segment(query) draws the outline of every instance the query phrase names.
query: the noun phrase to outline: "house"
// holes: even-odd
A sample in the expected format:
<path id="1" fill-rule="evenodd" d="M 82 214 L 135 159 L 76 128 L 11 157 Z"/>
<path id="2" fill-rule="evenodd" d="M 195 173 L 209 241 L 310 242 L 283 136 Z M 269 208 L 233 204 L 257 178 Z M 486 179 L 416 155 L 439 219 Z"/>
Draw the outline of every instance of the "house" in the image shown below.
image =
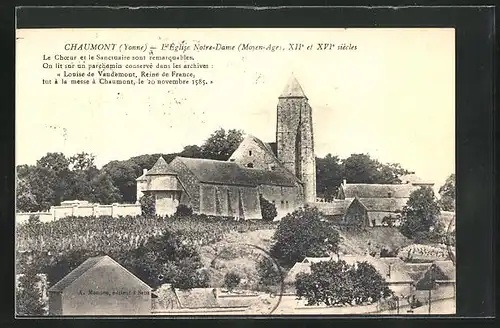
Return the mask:
<path id="1" fill-rule="evenodd" d="M 125 268 L 108 256 L 90 257 L 49 289 L 49 314 L 62 316 L 95 315 L 149 315 L 151 311 L 151 288 Z"/>
<path id="2" fill-rule="evenodd" d="M 156 201 L 156 214 L 163 216 L 174 214 L 178 205 L 183 204 L 192 208 L 194 213 L 218 216 L 227 216 L 242 219 L 261 219 L 260 196 L 275 204 L 278 213 L 277 220 L 316 199 L 316 169 L 314 150 L 312 122 L 312 111 L 305 93 L 295 77 L 291 77 L 278 99 L 276 131 L 276 143 L 265 143 L 251 135 L 247 135 L 227 161 L 176 157 L 168 164 L 161 156 L 150 170 L 144 170 L 142 175 L 136 179 L 138 200 L 144 194 L 153 194 Z"/>
<path id="3" fill-rule="evenodd" d="M 339 259 L 344 261 L 349 265 L 354 266 L 362 262 L 367 262 L 373 266 L 387 282 L 389 288 L 398 294 L 407 293 L 410 291 L 414 281 L 410 275 L 408 274 L 397 265 L 403 261 L 396 259 L 385 259 L 377 258 L 367 255 L 341 255 L 343 256 L 323 257 L 307 257 L 301 262 L 297 262 L 289 271 L 284 281 L 286 290 L 294 290 L 295 281 L 299 273 L 311 274 L 311 264 L 326 261 L 336 261 Z"/>
<path id="4" fill-rule="evenodd" d="M 367 216 L 369 225 L 374 226 L 392 225 L 396 226 L 400 224 L 400 213 L 409 200 L 411 193 L 422 187 L 432 187 L 434 183 L 426 182 L 412 174 L 401 177 L 405 183 L 395 184 L 374 184 L 348 183 L 345 179 L 340 187 L 335 200 L 342 200 L 357 199 L 363 206 L 358 207 L 356 215 L 363 217 Z M 347 223 L 352 220 L 346 208 L 344 215 L 346 217 L 340 222 Z"/>

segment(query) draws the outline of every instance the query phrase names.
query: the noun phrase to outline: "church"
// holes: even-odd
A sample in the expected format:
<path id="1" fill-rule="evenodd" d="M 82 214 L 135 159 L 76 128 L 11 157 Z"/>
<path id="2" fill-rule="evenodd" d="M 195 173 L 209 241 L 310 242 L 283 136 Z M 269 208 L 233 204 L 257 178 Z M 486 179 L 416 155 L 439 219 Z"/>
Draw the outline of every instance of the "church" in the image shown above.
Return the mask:
<path id="1" fill-rule="evenodd" d="M 261 197 L 276 205 L 278 219 L 308 203 L 316 203 L 316 164 L 314 148 L 312 109 L 302 88 L 296 78 L 292 75 L 278 99 L 277 110 L 276 137 L 275 143 L 266 143 L 251 135 L 247 135 L 227 161 L 223 161 L 193 158 L 176 157 L 168 164 L 161 156 L 150 170 L 144 169 L 143 175 L 137 179 L 137 199 L 148 193 L 154 195 L 156 202 L 156 213 L 161 216 L 172 215 L 180 203 L 192 208 L 194 213 L 219 216 L 226 216 L 242 219 L 261 219 Z"/>

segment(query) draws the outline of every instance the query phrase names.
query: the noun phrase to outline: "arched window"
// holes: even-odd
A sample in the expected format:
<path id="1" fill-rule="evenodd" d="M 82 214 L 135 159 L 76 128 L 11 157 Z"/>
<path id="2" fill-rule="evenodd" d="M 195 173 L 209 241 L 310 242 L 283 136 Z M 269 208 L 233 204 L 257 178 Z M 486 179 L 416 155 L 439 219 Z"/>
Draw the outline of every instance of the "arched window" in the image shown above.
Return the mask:
<path id="1" fill-rule="evenodd" d="M 252 168 L 254 167 L 253 163 L 249 163 L 248 162 L 247 167 Z"/>
<path id="2" fill-rule="evenodd" d="M 253 151 L 249 150 L 249 156 L 252 156 L 252 152 Z"/>

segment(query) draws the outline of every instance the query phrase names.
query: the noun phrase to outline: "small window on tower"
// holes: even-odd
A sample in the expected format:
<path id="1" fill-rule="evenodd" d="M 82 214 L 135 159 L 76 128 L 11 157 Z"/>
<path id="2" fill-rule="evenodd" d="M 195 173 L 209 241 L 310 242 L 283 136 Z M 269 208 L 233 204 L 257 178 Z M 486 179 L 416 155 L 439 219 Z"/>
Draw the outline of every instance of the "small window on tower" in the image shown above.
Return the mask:
<path id="1" fill-rule="evenodd" d="M 252 156 L 252 151 L 250 149 L 249 154 L 249 156 Z"/>
<path id="2" fill-rule="evenodd" d="M 249 163 L 248 162 L 247 167 L 252 168 L 254 167 L 253 163 Z"/>

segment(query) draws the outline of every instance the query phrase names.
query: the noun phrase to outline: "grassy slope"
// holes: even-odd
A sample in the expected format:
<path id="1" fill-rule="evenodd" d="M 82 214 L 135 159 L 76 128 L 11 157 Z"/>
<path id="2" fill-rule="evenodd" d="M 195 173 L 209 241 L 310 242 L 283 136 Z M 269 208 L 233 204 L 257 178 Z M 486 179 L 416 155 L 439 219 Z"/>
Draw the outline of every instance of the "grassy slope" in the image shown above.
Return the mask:
<path id="1" fill-rule="evenodd" d="M 269 251 L 274 230 L 272 229 L 263 229 L 240 233 L 234 231 L 226 234 L 223 240 L 211 245 L 201 247 L 200 252 L 204 266 L 210 268 L 211 282 L 211 286 L 222 288 L 225 274 L 232 271 L 238 273 L 243 279 L 241 287 L 250 289 L 254 288 L 258 278 L 256 266 L 260 256 L 265 256 L 264 252 L 249 245 L 256 245 Z M 376 250 L 380 251 L 381 247 L 392 248 L 399 248 L 411 244 L 411 241 L 400 234 L 397 228 L 371 228 L 366 231 L 354 232 L 341 231 L 342 241 L 340 248 L 341 252 L 345 254 L 356 254 L 363 255 L 368 250 Z"/>

